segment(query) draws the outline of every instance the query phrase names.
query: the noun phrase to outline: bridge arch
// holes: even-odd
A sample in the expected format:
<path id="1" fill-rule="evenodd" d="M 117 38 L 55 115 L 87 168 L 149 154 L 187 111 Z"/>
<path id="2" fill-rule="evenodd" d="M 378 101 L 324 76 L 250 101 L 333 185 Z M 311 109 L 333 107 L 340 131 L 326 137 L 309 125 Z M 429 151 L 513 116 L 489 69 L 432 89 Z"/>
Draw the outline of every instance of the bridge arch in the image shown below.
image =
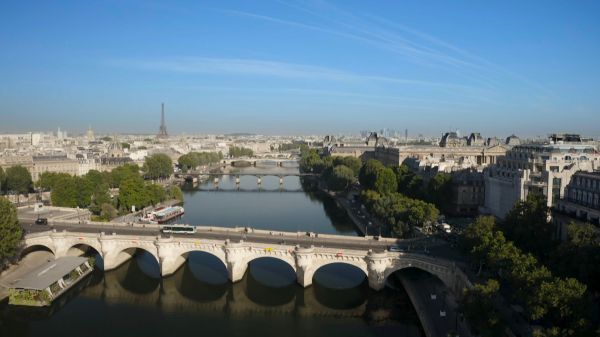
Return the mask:
<path id="1" fill-rule="evenodd" d="M 23 248 L 19 254 L 19 258 L 20 260 L 26 257 L 32 253 L 39 252 L 45 252 L 43 251 L 50 253 L 56 258 L 56 254 L 54 248 L 50 245 L 38 243 L 34 243 L 36 244 L 25 244 Z"/>
<path id="2" fill-rule="evenodd" d="M 257 254 L 248 258 L 246 261 L 247 265 L 254 261 L 259 259 L 263 259 L 267 258 L 276 260 L 281 261 L 288 265 L 295 273 L 296 271 L 296 266 L 295 261 L 292 255 L 290 254 L 289 256 L 280 254 L 268 254 L 260 255 L 262 254 Z"/>
<path id="3" fill-rule="evenodd" d="M 298 275 L 298 279 L 299 283 L 305 287 L 312 285 L 313 281 L 314 275 L 319 269 L 325 266 L 332 264 L 346 264 L 355 267 L 363 272 L 368 279 L 369 272 L 368 274 L 367 264 L 364 259 L 356 258 L 351 258 L 347 259 L 343 258 L 336 258 L 334 257 L 330 259 L 320 259 L 313 262 L 310 266 L 306 267 L 303 273 Z"/>
<path id="4" fill-rule="evenodd" d="M 448 267 L 440 266 L 435 265 L 430 263 L 426 263 L 422 261 L 416 260 L 412 261 L 410 260 L 395 260 L 392 265 L 385 269 L 384 274 L 384 279 L 387 281 L 390 276 L 395 273 L 399 271 L 411 269 L 416 269 L 434 276 L 438 279 L 443 283 L 445 287 L 451 291 L 455 291 L 456 282 L 454 282 L 452 274 Z"/>
<path id="5" fill-rule="evenodd" d="M 112 249 L 104 252 L 103 259 L 104 257 L 104 266 L 105 270 L 109 270 L 114 269 L 118 267 L 125 262 L 133 257 L 137 253 L 141 250 L 146 252 L 153 256 L 156 263 L 160 268 L 160 260 L 156 251 L 156 247 L 147 247 L 138 243 L 134 243 L 133 241 L 125 246 L 115 247 Z"/>
<path id="6" fill-rule="evenodd" d="M 168 276 L 173 274 L 182 266 L 186 263 L 190 253 L 199 252 L 208 254 L 218 259 L 227 270 L 227 263 L 225 253 L 222 248 L 209 245 L 205 245 L 198 243 L 189 243 L 191 244 L 177 246 L 170 254 L 166 254 L 159 259 L 162 276 Z"/>

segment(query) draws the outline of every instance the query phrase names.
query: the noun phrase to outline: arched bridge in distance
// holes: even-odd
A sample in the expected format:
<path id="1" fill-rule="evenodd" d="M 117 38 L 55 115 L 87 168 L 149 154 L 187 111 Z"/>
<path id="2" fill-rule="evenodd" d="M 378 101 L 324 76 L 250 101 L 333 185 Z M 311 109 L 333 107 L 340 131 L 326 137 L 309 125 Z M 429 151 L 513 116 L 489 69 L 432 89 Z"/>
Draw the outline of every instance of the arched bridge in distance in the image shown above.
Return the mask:
<path id="1" fill-rule="evenodd" d="M 189 253 L 196 251 L 212 254 L 222 262 L 228 273 L 229 281 L 236 282 L 242 279 L 250 262 L 258 258 L 271 257 L 287 263 L 295 272 L 297 281 L 303 288 L 312 285 L 313 276 L 318 269 L 328 264 L 337 263 L 352 265 L 363 271 L 368 280 L 369 287 L 375 290 L 381 290 L 385 285 L 387 277 L 396 271 L 408 268 L 417 268 L 437 276 L 457 298 L 461 296 L 463 289 L 471 286 L 467 276 L 450 260 L 416 253 L 390 252 L 385 249 L 398 240 L 382 238 L 378 240 L 359 237 L 305 233 L 265 231 L 243 228 L 199 227 L 195 234 L 165 237 L 161 236 L 156 225 L 131 225 L 125 224 L 113 225 L 88 224 L 82 225 L 75 224 L 60 231 L 49 231 L 27 234 L 24 239 L 24 248 L 44 247 L 52 252 L 57 257 L 82 254 L 85 249 L 92 248 L 103 258 L 105 270 L 115 269 L 129 259 L 139 250 L 144 250 L 156 259 L 162 276 L 172 275 L 185 263 Z"/>

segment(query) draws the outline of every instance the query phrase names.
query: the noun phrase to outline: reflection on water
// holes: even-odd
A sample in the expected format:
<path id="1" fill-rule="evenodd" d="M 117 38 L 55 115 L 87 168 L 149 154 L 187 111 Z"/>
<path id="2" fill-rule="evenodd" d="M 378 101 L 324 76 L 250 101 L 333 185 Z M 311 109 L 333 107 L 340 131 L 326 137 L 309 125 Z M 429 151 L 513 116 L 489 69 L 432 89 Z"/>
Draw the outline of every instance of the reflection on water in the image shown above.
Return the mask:
<path id="1" fill-rule="evenodd" d="M 405 293 L 401 290 L 386 289 L 380 292 L 370 291 L 364 282 L 355 287 L 343 289 L 333 289 L 315 280 L 312 287 L 304 289 L 294 282 L 286 283 L 294 273 L 288 264 L 272 259 L 260 259 L 251 264 L 245 277 L 239 283 L 222 282 L 224 267 L 218 259 L 203 253 L 195 256 L 172 276 L 164 279 L 155 278 L 151 271 L 142 266 L 151 263 L 152 256 L 140 254 L 112 272 L 96 272 L 88 279 L 86 288 L 70 291 L 62 303 L 54 305 L 43 314 L 46 319 L 32 320 L 33 310 L 19 310 L 3 307 L 0 336 L 122 336 L 126 335 L 147 336 L 178 336 L 182 335 L 231 336 L 381 336 L 392 334 L 396 336 L 422 336 L 418 319 Z M 351 270 L 336 269 L 332 272 L 353 275 Z M 321 277 L 325 280 L 331 277 L 326 269 Z"/>
<path id="2" fill-rule="evenodd" d="M 194 187 L 190 183 L 183 186 L 186 214 L 176 222 L 200 225 L 213 225 L 226 227 L 245 226 L 269 230 L 298 231 L 309 231 L 332 234 L 357 235 L 356 230 L 344 210 L 339 208 L 330 197 L 313 189 L 314 181 L 307 177 L 288 176 L 283 179 L 283 189 L 288 190 L 299 190 L 299 192 L 270 192 L 266 191 L 242 192 L 233 191 L 236 189 L 235 176 L 220 176 L 219 189 L 230 191 L 209 192 L 204 190 L 214 188 L 214 184 L 212 179 Z M 263 173 L 267 171 L 280 174 L 298 173 L 298 168 L 275 167 L 266 169 L 250 167 L 237 170 L 242 173 L 253 174 Z M 257 190 L 257 177 L 250 175 L 241 175 L 239 188 L 243 190 Z M 261 187 L 265 190 L 279 190 L 279 176 L 263 176 Z"/>

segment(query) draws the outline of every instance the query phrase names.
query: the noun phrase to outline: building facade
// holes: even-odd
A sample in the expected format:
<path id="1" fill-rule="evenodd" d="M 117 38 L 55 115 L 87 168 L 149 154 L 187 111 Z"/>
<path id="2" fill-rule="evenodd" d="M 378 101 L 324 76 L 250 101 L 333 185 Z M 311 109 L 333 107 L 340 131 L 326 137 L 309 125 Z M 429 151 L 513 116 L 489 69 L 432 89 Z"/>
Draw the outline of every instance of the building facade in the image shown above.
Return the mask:
<path id="1" fill-rule="evenodd" d="M 556 237 L 565 240 L 567 236 L 566 226 L 572 222 L 581 224 L 586 222 L 595 225 L 598 230 L 600 230 L 600 172 L 596 171 L 594 172 L 578 172 L 573 175 L 569 183 L 565 188 L 564 196 L 556 202 L 553 208 L 553 222 L 556 226 Z"/>
<path id="2" fill-rule="evenodd" d="M 555 201 L 564 196 L 566 186 L 577 171 L 593 171 L 600 166 L 600 157 L 594 145 L 586 143 L 580 138 L 561 139 L 553 134 L 547 143 L 539 144 L 516 145 L 503 156 L 498 158 L 498 162 L 484 170 L 485 186 L 485 205 L 483 212 L 503 218 L 514 205 L 518 201 L 526 199 L 529 193 L 537 193 L 542 194 L 547 198 L 548 206 L 553 206 Z"/>

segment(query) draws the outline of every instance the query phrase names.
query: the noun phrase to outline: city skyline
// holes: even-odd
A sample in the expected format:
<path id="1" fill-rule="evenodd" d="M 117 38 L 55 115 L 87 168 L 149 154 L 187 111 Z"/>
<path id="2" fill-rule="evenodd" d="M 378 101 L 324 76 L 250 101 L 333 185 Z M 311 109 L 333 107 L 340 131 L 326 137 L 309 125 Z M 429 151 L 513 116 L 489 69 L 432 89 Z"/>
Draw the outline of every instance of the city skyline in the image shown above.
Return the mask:
<path id="1" fill-rule="evenodd" d="M 158 133 L 161 102 L 165 102 L 166 123 L 171 134 L 213 134 L 241 132 L 264 134 L 301 134 L 356 133 L 364 129 L 378 130 L 385 127 L 431 136 L 458 129 L 466 133 L 475 131 L 492 136 L 516 135 L 530 137 L 561 131 L 579 132 L 596 138 L 600 103 L 592 90 L 598 86 L 600 50 L 597 41 L 600 25 L 593 19 L 599 4 L 585 1 L 577 4 L 497 2 L 480 6 L 465 2 L 418 4 L 339 2 L 270 2 L 257 4 L 208 2 L 130 3 L 105 2 L 56 8 L 51 4 L 39 3 L 39 11 L 30 12 L 23 3 L 5 6 L 0 39 L 7 51 L 0 56 L 0 70 L 4 75 L 0 90 L 0 110 L 3 117 L 0 133 L 61 129 L 84 132 L 90 124 L 99 133 Z"/>

